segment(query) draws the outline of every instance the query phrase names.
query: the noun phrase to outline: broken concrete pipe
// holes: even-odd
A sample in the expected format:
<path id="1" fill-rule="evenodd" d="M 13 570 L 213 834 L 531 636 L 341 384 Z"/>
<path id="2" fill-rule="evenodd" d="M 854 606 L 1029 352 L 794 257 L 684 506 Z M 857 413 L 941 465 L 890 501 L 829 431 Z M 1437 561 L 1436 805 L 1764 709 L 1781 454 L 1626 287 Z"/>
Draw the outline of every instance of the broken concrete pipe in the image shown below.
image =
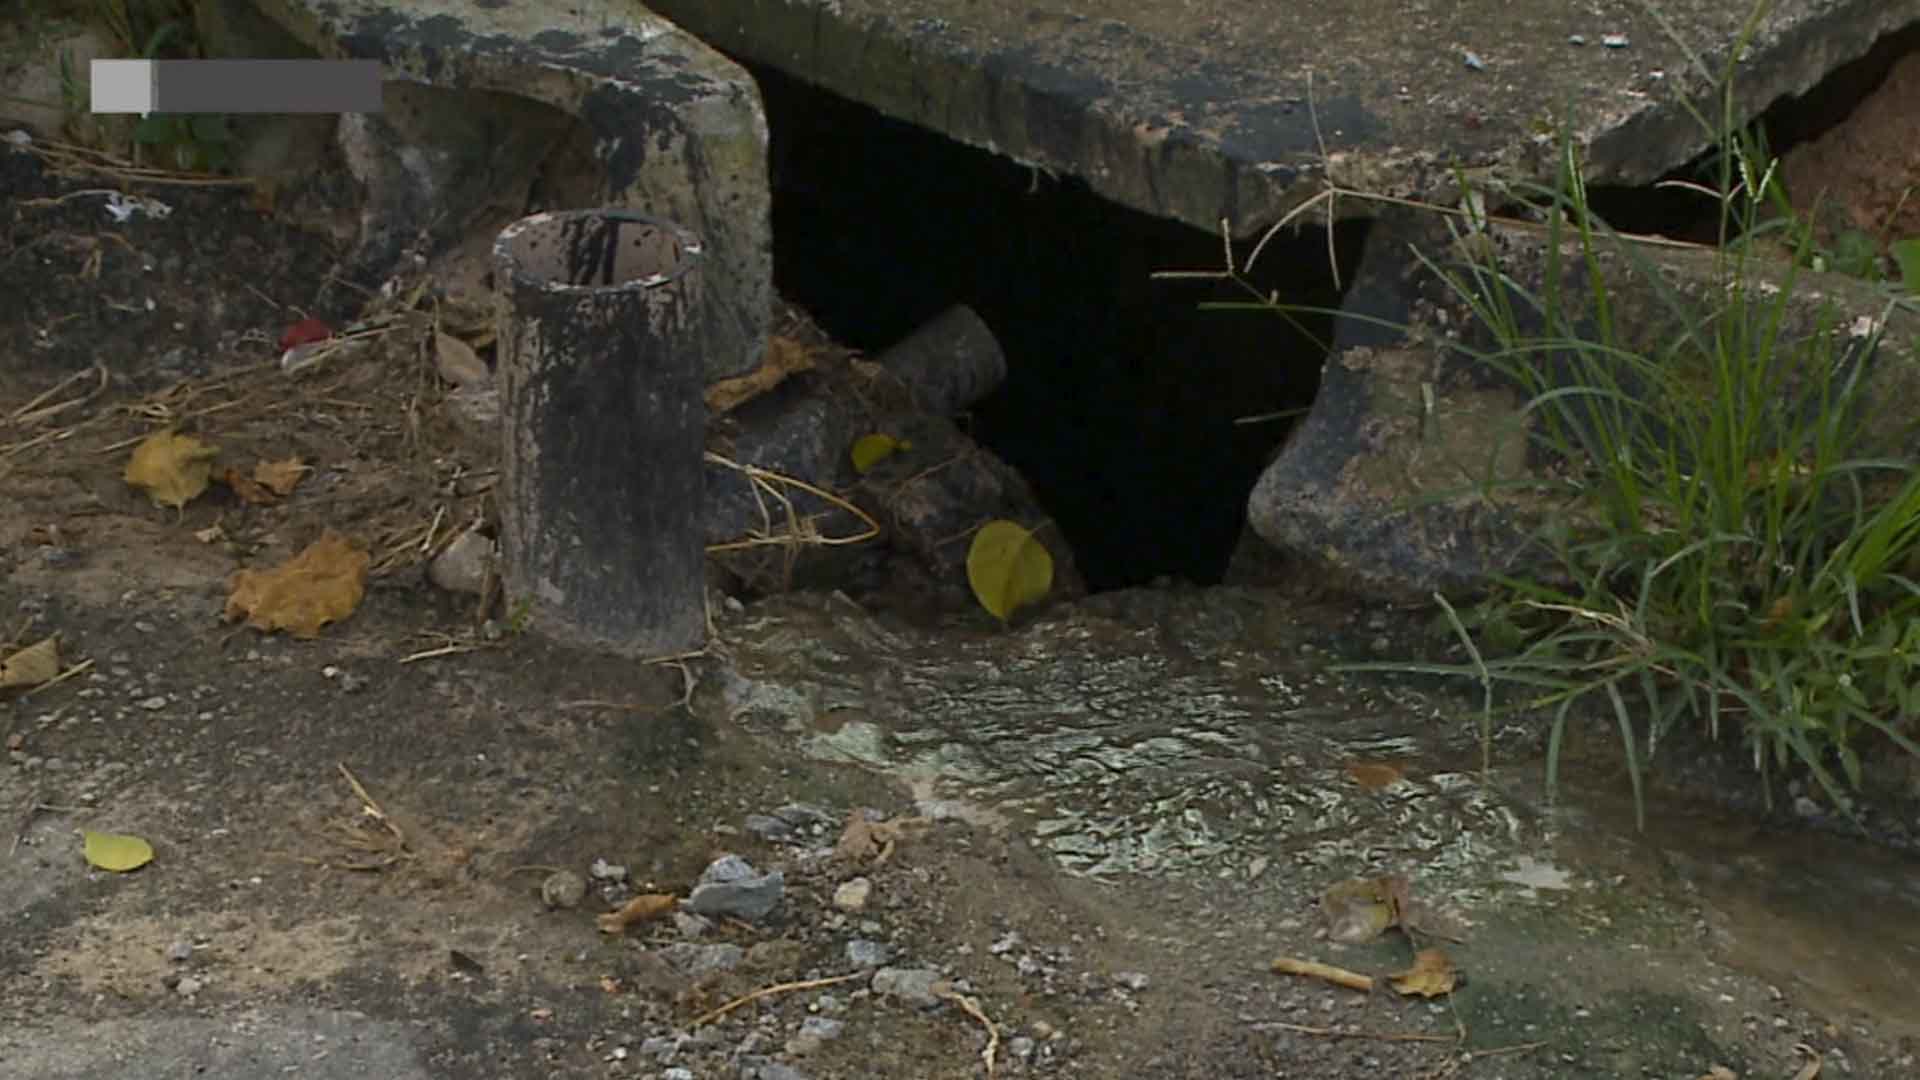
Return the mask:
<path id="1" fill-rule="evenodd" d="M 537 633 L 563 643 L 629 656 L 658 657 L 694 651 L 705 643 L 705 572 L 701 522 L 705 425 L 703 358 L 711 330 L 702 297 L 702 243 L 682 226 L 619 209 L 534 214 L 502 230 L 494 246 L 495 277 L 503 312 L 499 365 L 503 412 L 501 572 L 510 612 Z"/>

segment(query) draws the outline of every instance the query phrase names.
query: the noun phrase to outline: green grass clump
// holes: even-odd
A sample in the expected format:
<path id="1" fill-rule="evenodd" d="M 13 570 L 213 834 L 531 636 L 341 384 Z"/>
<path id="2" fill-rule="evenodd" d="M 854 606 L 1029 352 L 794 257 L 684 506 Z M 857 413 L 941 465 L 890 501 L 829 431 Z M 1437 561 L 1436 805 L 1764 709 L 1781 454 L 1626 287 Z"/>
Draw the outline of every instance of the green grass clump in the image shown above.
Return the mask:
<path id="1" fill-rule="evenodd" d="M 1563 732 L 1576 703 L 1600 702 L 1617 724 L 1641 813 L 1643 761 L 1678 724 L 1738 730 L 1763 778 L 1801 767 L 1838 807 L 1851 805 L 1840 781 L 1857 789 L 1869 732 L 1914 755 L 1913 726 L 1920 702 L 1920 478 L 1910 458 L 1912 421 L 1885 415 L 1867 388 L 1887 310 L 1857 326 L 1831 313 L 1812 328 L 1794 326 L 1792 294 L 1800 267 L 1813 264 L 1810 229 L 1799 229 L 1792 260 L 1762 260 L 1750 240 L 1769 218 L 1778 189 L 1754 139 L 1737 135 L 1729 65 L 1717 119 L 1695 115 L 1720 137 L 1718 175 L 1710 191 L 1720 210 L 1719 290 L 1690 296 L 1663 279 L 1643 248 L 1611 233 L 1589 210 L 1576 153 L 1563 135 L 1558 183 L 1525 194 L 1550 221 L 1543 285 L 1532 291 L 1504 268 L 1492 244 L 1455 246 L 1476 253 L 1459 267 L 1422 259 L 1479 322 L 1483 346 L 1461 346 L 1523 390 L 1531 437 L 1560 467 L 1546 473 L 1563 508 L 1543 531 L 1559 584 L 1506 578 L 1470 618 L 1442 602 L 1448 622 L 1470 649 L 1467 665 L 1400 665 L 1405 668 L 1468 676 L 1488 687 L 1505 682 L 1527 688 L 1526 706 L 1550 710 L 1549 786 L 1556 786 Z M 1623 329 L 1604 271 L 1623 261 L 1655 288 L 1668 332 L 1656 348 Z"/>

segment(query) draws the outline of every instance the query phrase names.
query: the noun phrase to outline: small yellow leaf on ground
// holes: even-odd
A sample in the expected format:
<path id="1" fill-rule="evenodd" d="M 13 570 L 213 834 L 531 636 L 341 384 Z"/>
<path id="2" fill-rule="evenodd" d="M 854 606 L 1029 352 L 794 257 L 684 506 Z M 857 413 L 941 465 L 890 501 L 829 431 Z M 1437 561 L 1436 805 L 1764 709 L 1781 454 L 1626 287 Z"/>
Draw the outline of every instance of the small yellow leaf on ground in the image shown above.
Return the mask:
<path id="1" fill-rule="evenodd" d="M 269 505 L 277 501 L 275 494 L 264 486 L 236 468 L 228 467 L 222 474 L 222 482 L 242 501 L 250 505 Z"/>
<path id="2" fill-rule="evenodd" d="M 1388 976 L 1389 983 L 1397 992 L 1405 996 L 1437 997 L 1450 993 L 1458 983 L 1458 973 L 1443 950 L 1434 948 L 1419 951 L 1415 956 L 1413 966 L 1407 971 Z"/>
<path id="3" fill-rule="evenodd" d="M 286 496 L 296 488 L 311 468 L 297 457 L 275 462 L 262 461 L 256 465 L 252 479 L 278 495 Z"/>
<path id="4" fill-rule="evenodd" d="M 224 615 L 230 620 L 245 617 L 250 625 L 267 632 L 284 629 L 298 637 L 314 638 L 325 624 L 345 618 L 355 610 L 362 597 L 370 561 L 368 554 L 355 548 L 347 538 L 329 529 L 320 539 L 276 569 L 268 571 L 241 570 L 234 576 Z"/>
<path id="5" fill-rule="evenodd" d="M 863 436 L 854 443 L 851 452 L 852 463 L 856 473 L 864 475 L 879 462 L 899 451 L 909 449 L 911 444 L 887 434 L 876 433 Z"/>
<path id="6" fill-rule="evenodd" d="M 49 682 L 59 674 L 60 664 L 56 637 L 50 637 L 23 648 L 0 660 L 0 687 L 38 686 Z"/>
<path id="7" fill-rule="evenodd" d="M 85 859 L 96 868 L 116 872 L 125 872 L 137 869 L 151 861 L 155 855 L 148 841 L 136 836 L 88 831 L 83 831 Z"/>
<path id="8" fill-rule="evenodd" d="M 218 452 L 216 448 L 191 436 L 181 435 L 169 429 L 152 434 L 134 448 L 124 472 L 126 483 L 143 490 L 155 505 L 179 509 L 206 490 L 210 481 L 212 463 Z"/>
<path id="9" fill-rule="evenodd" d="M 1044 597 L 1052 586 L 1053 564 L 1050 554 L 1030 530 L 1012 521 L 996 520 L 986 524 L 976 533 L 967 557 L 969 583 L 977 599 L 987 611 L 1004 622 L 1020 609 Z"/>

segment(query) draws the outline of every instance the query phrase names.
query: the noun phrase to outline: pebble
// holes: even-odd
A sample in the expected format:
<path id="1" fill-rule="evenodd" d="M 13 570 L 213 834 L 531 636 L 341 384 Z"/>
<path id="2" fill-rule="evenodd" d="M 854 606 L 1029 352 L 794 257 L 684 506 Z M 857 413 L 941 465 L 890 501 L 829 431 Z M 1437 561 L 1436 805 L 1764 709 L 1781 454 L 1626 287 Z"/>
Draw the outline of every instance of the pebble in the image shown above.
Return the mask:
<path id="1" fill-rule="evenodd" d="M 586 881 L 574 871 L 560 870 L 549 874 L 543 881 L 541 887 L 541 897 L 550 909 L 571 909 L 578 906 L 584 899 L 586 891 Z"/>
<path id="2" fill-rule="evenodd" d="M 740 964 L 745 952 L 740 946 L 732 944 L 699 944 L 682 942 L 669 944 L 657 950 L 658 955 L 677 970 L 695 978 L 733 970 Z"/>
<path id="3" fill-rule="evenodd" d="M 205 982 L 200 978 L 191 975 L 181 977 L 175 985 L 176 992 L 183 997 L 192 997 L 204 988 Z"/>
<path id="4" fill-rule="evenodd" d="M 1147 974 L 1139 972 L 1121 972 L 1114 976 L 1115 982 L 1129 989 L 1137 992 L 1145 990 L 1150 984 L 1150 978 Z"/>
<path id="5" fill-rule="evenodd" d="M 866 939 L 856 939 L 847 942 L 845 952 L 850 965 L 857 968 L 879 968 L 891 959 L 892 951 L 886 944 Z"/>
<path id="6" fill-rule="evenodd" d="M 183 963 L 191 959 L 193 954 L 193 948 L 189 942 L 182 940 L 176 940 L 168 945 L 165 951 L 165 956 L 168 961 L 175 963 Z"/>
<path id="7" fill-rule="evenodd" d="M 154 695 L 143 699 L 137 703 L 139 707 L 148 711 L 157 711 L 167 707 L 167 698 L 163 695 Z"/>
<path id="8" fill-rule="evenodd" d="M 865 909 L 873 886 L 869 878 L 857 877 L 838 886 L 833 893 L 832 902 L 835 907 L 848 912 L 858 912 Z"/>
<path id="9" fill-rule="evenodd" d="M 1032 1037 L 1024 1036 L 1015 1036 L 1006 1045 L 1008 1058 L 1014 1062 L 1025 1064 L 1032 1059 L 1036 1045 L 1035 1041 Z"/>
<path id="10" fill-rule="evenodd" d="M 592 877 L 597 880 L 612 882 L 622 882 L 628 879 L 628 868 L 622 865 L 612 864 L 603 859 L 596 858 L 590 867 L 589 872 Z"/>
<path id="11" fill-rule="evenodd" d="M 784 873 L 778 870 L 762 875 L 739 856 L 727 855 L 713 862 L 703 874 L 701 883 L 695 886 L 684 906 L 693 913 L 718 917 L 733 917 L 749 922 L 757 922 L 772 912 L 784 895 Z"/>
<path id="12" fill-rule="evenodd" d="M 877 970 L 870 983 L 871 991 L 878 995 L 891 995 L 911 1004 L 929 1006 L 939 1004 L 939 1000 L 934 991 L 941 981 L 940 973 L 932 969 L 918 968 L 889 968 Z"/>

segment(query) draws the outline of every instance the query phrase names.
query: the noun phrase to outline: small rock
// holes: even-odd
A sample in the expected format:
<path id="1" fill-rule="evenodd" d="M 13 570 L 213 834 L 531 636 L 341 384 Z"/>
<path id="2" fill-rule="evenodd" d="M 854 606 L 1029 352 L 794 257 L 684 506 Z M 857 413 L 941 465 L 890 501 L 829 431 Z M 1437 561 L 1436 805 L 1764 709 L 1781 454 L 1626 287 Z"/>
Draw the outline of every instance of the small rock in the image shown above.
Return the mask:
<path id="1" fill-rule="evenodd" d="M 754 814 L 748 816 L 744 822 L 745 829 L 750 833 L 769 843 L 793 843 L 799 838 L 795 827 L 783 819 L 768 815 Z"/>
<path id="2" fill-rule="evenodd" d="M 1044 1040 L 1049 1040 L 1055 1037 L 1058 1033 L 1057 1029 L 1047 1021 L 1037 1020 L 1030 1026 L 1035 1037 Z"/>
<path id="3" fill-rule="evenodd" d="M 469 529 L 454 539 L 429 564 L 428 577 L 436 586 L 450 592 L 478 595 L 484 590 L 489 567 L 494 554 L 494 541 L 476 530 Z"/>
<path id="4" fill-rule="evenodd" d="M 165 951 L 165 956 L 168 961 L 174 963 L 184 963 L 192 958 L 193 952 L 192 944 L 183 940 L 176 940 L 168 945 Z"/>
<path id="5" fill-rule="evenodd" d="M 784 895 L 784 874 L 779 869 L 761 876 L 745 860 L 729 854 L 713 862 L 703 874 L 701 883 L 695 886 L 684 906 L 693 913 L 718 917 L 733 917 L 756 923 L 772 912 Z"/>
<path id="6" fill-rule="evenodd" d="M 194 976 L 188 975 L 180 977 L 174 987 L 175 991 L 182 997 L 192 997 L 205 987 L 205 980 Z"/>
<path id="7" fill-rule="evenodd" d="M 877 968 L 887 963 L 891 958 L 891 949 L 883 943 L 865 939 L 852 939 L 846 945 L 846 955 L 850 965 L 857 968 Z"/>
<path id="8" fill-rule="evenodd" d="M 1009 1060 L 1023 1065 L 1031 1061 L 1035 1049 L 1036 1043 L 1033 1038 L 1026 1036 L 1016 1036 L 1008 1041 L 1006 1045 L 1006 1052 Z"/>
<path id="9" fill-rule="evenodd" d="M 628 879 L 628 868 L 622 865 L 608 863 L 606 860 L 597 858 L 590 867 L 589 873 L 596 880 L 618 883 Z"/>
<path id="10" fill-rule="evenodd" d="M 712 921 L 704 917 L 677 910 L 671 915 L 676 931 L 684 938 L 697 938 L 705 935 L 712 928 Z"/>
<path id="11" fill-rule="evenodd" d="M 1150 978 L 1147 974 L 1139 972 L 1121 972 L 1114 975 L 1114 981 L 1118 984 L 1136 992 L 1145 990 L 1150 984 Z"/>
<path id="12" fill-rule="evenodd" d="M 990 945 L 988 950 L 991 955 L 1003 955 L 1017 947 L 1023 942 L 1019 932 L 1009 931 Z"/>
<path id="13" fill-rule="evenodd" d="M 857 877 L 839 885 L 835 890 L 831 901 L 835 907 L 848 912 L 860 912 L 866 907 L 872 888 L 870 879 L 863 877 Z"/>
<path id="14" fill-rule="evenodd" d="M 149 711 L 157 711 L 165 708 L 168 702 L 164 695 L 154 695 L 141 700 L 137 703 L 140 708 Z"/>
<path id="15" fill-rule="evenodd" d="M 931 969 L 915 968 L 880 968 L 874 975 L 870 983 L 871 991 L 878 995 L 891 995 L 911 1004 L 926 1006 L 937 1005 L 940 1000 L 935 991 L 943 986 L 940 973 Z"/>
<path id="16" fill-rule="evenodd" d="M 662 1080 L 696 1080 L 695 1074 L 690 1070 L 684 1067 L 675 1066 L 664 1070 L 661 1075 Z"/>
<path id="17" fill-rule="evenodd" d="M 583 901 L 586 891 L 586 883 L 582 876 L 572 871 L 560 870 L 548 875 L 541 884 L 541 897 L 550 909 L 573 909 Z"/>
<path id="18" fill-rule="evenodd" d="M 1630 40 L 1626 34 L 1605 34 L 1601 39 L 1602 46 L 1609 49 L 1624 49 L 1630 46 Z"/>
<path id="19" fill-rule="evenodd" d="M 799 1032 L 786 1043 L 787 1053 L 801 1056 L 815 1052 L 826 1042 L 838 1038 L 846 1025 L 840 1020 L 811 1015 L 803 1020 Z"/>
<path id="20" fill-rule="evenodd" d="M 730 944 L 712 944 L 674 943 L 658 948 L 657 954 L 678 971 L 695 978 L 732 970 L 740 965 L 745 953 L 741 946 Z"/>

